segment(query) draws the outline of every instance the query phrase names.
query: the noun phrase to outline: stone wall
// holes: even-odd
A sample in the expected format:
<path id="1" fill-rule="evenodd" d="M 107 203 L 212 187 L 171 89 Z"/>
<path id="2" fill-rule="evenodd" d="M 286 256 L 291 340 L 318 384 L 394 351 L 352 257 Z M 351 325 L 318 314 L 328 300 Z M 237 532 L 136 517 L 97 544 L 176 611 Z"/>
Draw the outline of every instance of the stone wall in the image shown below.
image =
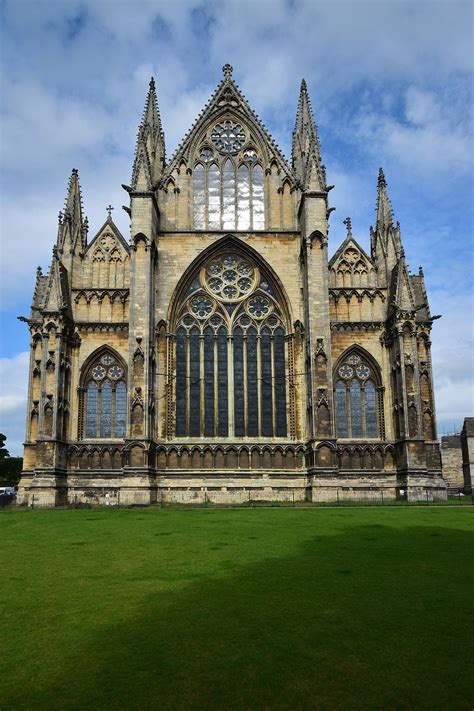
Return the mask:
<path id="1" fill-rule="evenodd" d="M 459 434 L 449 435 L 441 437 L 442 476 L 449 486 L 456 487 L 463 487 L 463 471 L 462 462 L 461 439 Z"/>

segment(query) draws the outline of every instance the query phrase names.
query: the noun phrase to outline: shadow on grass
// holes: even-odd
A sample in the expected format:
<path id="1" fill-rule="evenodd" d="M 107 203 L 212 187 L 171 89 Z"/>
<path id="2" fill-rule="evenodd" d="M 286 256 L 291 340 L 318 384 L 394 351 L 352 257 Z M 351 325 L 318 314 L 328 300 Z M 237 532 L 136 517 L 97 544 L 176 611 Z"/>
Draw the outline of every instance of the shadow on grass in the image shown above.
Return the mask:
<path id="1" fill-rule="evenodd" d="M 123 622 L 88 631 L 86 643 L 65 657 L 59 669 L 49 670 L 30 687 L 15 688 L 0 706 L 4 709 L 269 709 L 464 709 L 472 708 L 471 681 L 467 666 L 474 657 L 472 644 L 473 616 L 468 577 L 474 535 L 462 530 L 430 526 L 414 526 L 402 530 L 378 524 L 354 526 L 349 533 L 313 537 L 292 557 L 276 557 L 243 567 L 230 556 L 219 562 L 221 573 L 216 576 L 194 568 L 187 586 L 172 596 L 153 593 L 153 572 L 136 570 L 123 578 L 124 587 L 147 582 L 146 592 L 134 616 Z M 226 546 L 216 538 L 214 546 Z"/>

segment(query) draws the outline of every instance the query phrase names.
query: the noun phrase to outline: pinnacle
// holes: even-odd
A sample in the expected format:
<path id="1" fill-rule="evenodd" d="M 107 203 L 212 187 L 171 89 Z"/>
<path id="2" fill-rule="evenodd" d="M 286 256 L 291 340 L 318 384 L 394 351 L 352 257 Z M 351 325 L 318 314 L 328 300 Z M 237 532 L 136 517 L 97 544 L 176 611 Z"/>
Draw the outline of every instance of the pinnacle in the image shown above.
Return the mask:
<path id="1" fill-rule="evenodd" d="M 393 213 L 387 190 L 387 182 L 382 168 L 380 167 L 378 177 L 377 202 L 376 213 L 376 219 L 377 227 L 381 228 L 385 226 L 393 225 Z"/>

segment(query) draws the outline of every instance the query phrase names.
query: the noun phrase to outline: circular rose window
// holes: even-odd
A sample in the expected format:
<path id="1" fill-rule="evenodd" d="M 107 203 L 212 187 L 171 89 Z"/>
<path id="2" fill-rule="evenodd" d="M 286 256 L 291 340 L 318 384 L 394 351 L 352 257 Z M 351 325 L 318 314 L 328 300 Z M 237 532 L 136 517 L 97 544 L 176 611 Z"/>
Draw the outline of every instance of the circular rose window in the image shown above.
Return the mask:
<path id="1" fill-rule="evenodd" d="M 232 122 L 228 120 L 217 124 L 212 131 L 211 138 L 212 142 L 219 152 L 225 154 L 235 154 L 243 147 L 246 137 L 241 125 Z"/>
<path id="2" fill-rule="evenodd" d="M 208 291 L 221 300 L 228 301 L 239 301 L 251 293 L 256 286 L 258 275 L 258 271 L 250 262 L 236 255 L 231 254 L 227 254 L 208 263 L 201 273 L 202 282 Z"/>

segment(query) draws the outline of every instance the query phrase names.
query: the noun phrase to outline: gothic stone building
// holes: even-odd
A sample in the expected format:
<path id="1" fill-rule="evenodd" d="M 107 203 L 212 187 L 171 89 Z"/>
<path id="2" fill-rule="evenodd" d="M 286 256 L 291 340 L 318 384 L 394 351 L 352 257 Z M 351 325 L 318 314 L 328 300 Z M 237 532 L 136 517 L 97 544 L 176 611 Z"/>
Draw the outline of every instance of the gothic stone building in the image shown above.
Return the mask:
<path id="1" fill-rule="evenodd" d="M 328 259 L 329 192 L 320 146 L 305 82 L 301 85 L 290 165 L 233 80 L 231 67 L 226 64 L 222 81 L 172 158 L 166 159 L 164 138 L 153 79 L 150 86 L 139 131 L 130 185 L 123 186 L 129 198 L 130 238 L 123 237 L 110 215 L 92 239 L 88 238 L 77 171 L 73 169 L 48 275 L 38 270 L 30 316 L 31 352 L 24 465 L 18 501 L 48 507 L 71 502 L 142 504 L 165 498 L 180 501 L 246 501 L 250 498 L 332 500 L 338 487 L 342 495 L 371 495 L 371 487 L 384 486 L 387 498 L 402 487 L 410 497 L 445 496 L 436 431 L 430 346 L 431 318 L 422 274 L 407 271 L 399 224 L 394 222 L 383 171 L 379 173 L 375 228 L 370 230 L 371 251 L 369 256 L 351 234 L 350 220 L 346 220 L 347 237 L 333 256 Z"/>

